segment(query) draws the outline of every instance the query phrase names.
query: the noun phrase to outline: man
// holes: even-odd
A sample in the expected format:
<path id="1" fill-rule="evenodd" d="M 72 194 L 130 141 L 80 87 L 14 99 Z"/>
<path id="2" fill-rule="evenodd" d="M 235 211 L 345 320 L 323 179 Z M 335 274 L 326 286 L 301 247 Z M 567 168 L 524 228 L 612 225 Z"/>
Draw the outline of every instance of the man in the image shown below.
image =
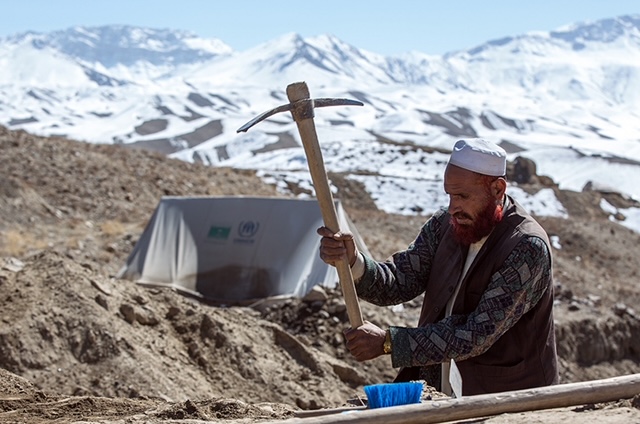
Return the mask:
<path id="1" fill-rule="evenodd" d="M 444 188 L 449 197 L 448 209 L 436 212 L 423 226 L 419 234 L 406 250 L 395 253 L 384 262 L 377 262 L 357 251 L 351 233 L 334 234 L 325 227 L 318 229 L 321 240 L 320 257 L 330 265 L 346 255 L 351 265 L 358 297 L 377 305 L 393 305 L 408 301 L 424 293 L 422 310 L 417 328 L 390 327 L 386 331 L 369 322 L 344 332 L 347 347 L 359 362 L 390 353 L 393 367 L 402 367 L 395 381 L 424 380 L 442 392 L 458 396 L 508 391 L 557 384 L 558 377 L 553 315 L 553 291 L 551 249 L 546 232 L 515 200 L 506 194 L 506 152 L 496 144 L 480 139 L 456 141 L 445 171 Z"/>

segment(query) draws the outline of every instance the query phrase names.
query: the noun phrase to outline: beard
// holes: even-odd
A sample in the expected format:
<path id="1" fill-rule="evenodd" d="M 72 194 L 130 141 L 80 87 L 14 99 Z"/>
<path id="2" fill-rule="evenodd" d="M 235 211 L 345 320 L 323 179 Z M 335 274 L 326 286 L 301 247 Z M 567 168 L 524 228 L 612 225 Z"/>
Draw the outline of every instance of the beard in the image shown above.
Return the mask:
<path id="1" fill-rule="evenodd" d="M 455 240 L 464 246 L 468 246 L 471 244 L 479 241 L 490 233 L 496 225 L 502 220 L 503 214 L 503 209 L 502 205 L 496 205 L 493 200 L 490 200 L 477 216 L 471 225 L 464 225 L 457 223 L 456 217 L 463 218 L 472 219 L 472 217 L 465 213 L 459 213 L 450 217 L 450 222 L 453 227 Z"/>

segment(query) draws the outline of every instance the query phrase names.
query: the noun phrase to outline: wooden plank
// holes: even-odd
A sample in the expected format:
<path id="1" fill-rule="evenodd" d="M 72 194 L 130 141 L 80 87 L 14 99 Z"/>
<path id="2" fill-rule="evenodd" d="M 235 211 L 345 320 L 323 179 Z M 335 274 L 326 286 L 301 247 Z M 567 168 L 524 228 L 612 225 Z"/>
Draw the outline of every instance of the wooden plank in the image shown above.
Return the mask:
<path id="1" fill-rule="evenodd" d="M 509 413 L 513 413 L 573 406 L 594 403 L 599 403 L 631 398 L 640 393 L 640 373 L 606 379 L 557 385 L 538 388 L 482 395 L 470 396 L 453 399 L 432 401 L 416 404 L 334 414 L 305 418 L 296 418 L 276 422 L 280 424 L 317 424 L 340 423 L 395 424 L 435 423 L 467 419 Z"/>

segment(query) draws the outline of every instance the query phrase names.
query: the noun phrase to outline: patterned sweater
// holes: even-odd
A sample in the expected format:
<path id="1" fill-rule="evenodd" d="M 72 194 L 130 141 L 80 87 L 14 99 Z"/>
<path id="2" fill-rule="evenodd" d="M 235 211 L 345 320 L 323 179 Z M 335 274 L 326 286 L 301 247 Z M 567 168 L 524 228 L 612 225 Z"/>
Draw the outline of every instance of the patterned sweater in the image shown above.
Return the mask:
<path id="1" fill-rule="evenodd" d="M 420 377 L 427 380 L 436 387 L 440 387 L 439 367 L 428 367 L 452 359 L 459 361 L 480 355 L 486 351 L 525 314 L 535 306 L 549 287 L 551 268 L 551 257 L 546 243 L 537 236 L 526 236 L 519 241 L 497 272 L 492 274 L 488 285 L 474 310 L 466 314 L 454 313 L 450 316 L 416 328 L 390 327 L 392 342 L 392 366 L 397 367 L 421 367 Z M 417 237 L 405 251 L 397 252 L 384 262 L 377 262 L 365 256 L 365 271 L 356 286 L 359 297 L 374 304 L 382 306 L 399 304 L 410 300 L 425 292 L 436 251 L 442 236 L 441 231 L 450 216 L 444 211 L 439 211 L 425 223 Z"/>

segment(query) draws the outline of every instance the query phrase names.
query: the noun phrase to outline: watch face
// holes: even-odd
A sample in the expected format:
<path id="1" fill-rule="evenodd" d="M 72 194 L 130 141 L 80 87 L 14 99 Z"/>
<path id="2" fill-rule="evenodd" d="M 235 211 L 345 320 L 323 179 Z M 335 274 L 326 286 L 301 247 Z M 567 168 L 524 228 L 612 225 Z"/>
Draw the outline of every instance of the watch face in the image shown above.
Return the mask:
<path id="1" fill-rule="evenodd" d="M 387 329 L 385 341 L 383 345 L 383 350 L 384 354 L 390 354 L 391 352 L 391 344 L 390 331 L 388 330 Z"/>

